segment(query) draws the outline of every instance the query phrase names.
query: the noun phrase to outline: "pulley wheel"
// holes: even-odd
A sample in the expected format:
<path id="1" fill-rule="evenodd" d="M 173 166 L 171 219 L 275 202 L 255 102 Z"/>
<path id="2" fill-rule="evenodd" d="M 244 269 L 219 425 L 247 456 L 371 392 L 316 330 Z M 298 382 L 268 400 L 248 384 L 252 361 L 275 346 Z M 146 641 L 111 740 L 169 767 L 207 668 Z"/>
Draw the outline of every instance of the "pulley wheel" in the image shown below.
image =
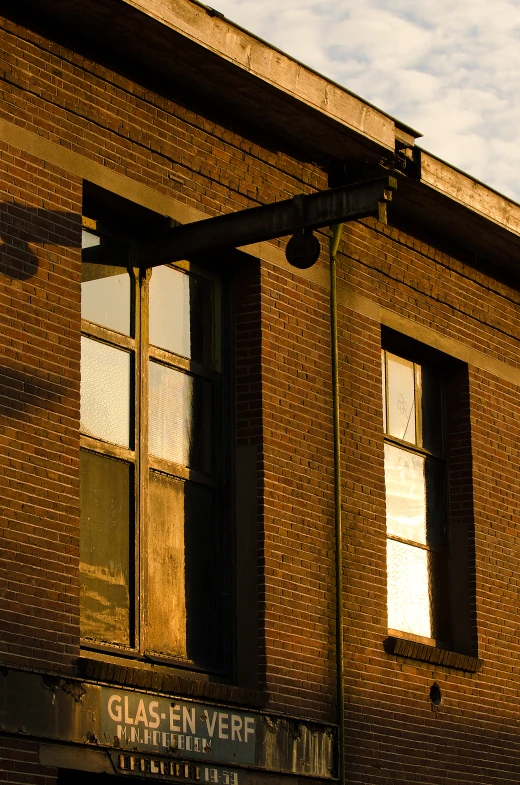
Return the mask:
<path id="1" fill-rule="evenodd" d="M 300 269 L 306 269 L 311 267 L 317 260 L 320 254 L 320 244 L 318 239 L 311 231 L 307 232 L 304 231 L 294 235 L 290 239 L 286 247 L 286 257 L 288 262 L 293 266 Z"/>

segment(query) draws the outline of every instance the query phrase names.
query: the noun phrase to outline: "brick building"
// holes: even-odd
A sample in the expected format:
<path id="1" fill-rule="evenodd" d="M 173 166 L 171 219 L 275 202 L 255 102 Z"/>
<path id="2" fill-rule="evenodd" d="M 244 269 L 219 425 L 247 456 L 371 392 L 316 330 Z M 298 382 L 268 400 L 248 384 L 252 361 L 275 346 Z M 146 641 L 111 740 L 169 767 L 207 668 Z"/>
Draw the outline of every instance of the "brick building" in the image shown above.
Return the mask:
<path id="1" fill-rule="evenodd" d="M 21 0 L 4 4 L 1 21 L 0 154 L 0 445 L 0 782 L 40 785 L 154 780 L 231 785 L 335 781 L 370 784 L 512 783 L 520 780 L 518 508 L 520 206 L 415 146 L 417 133 L 192 0 Z M 339 188 L 349 195 L 384 180 L 394 189 L 385 224 L 386 188 L 364 217 L 352 209 L 316 229 L 321 249 L 316 264 L 301 269 L 286 261 L 288 233 L 270 232 L 262 211 L 262 232 L 245 242 L 217 241 L 206 226 L 191 235 L 190 253 L 174 256 L 185 224 Z M 296 199 L 291 210 L 302 219 L 293 236 L 310 239 L 307 201 Z M 251 226 L 250 213 L 232 226 Z"/>

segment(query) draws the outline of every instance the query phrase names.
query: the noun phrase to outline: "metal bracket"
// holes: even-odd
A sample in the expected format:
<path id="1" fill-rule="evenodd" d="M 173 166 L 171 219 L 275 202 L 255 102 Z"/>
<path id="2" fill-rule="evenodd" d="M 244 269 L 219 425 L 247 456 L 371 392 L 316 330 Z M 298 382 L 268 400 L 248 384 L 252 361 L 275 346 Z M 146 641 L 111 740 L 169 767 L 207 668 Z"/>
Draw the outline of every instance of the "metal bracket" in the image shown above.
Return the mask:
<path id="1" fill-rule="evenodd" d="M 304 215 L 305 195 L 299 194 L 292 199 L 295 209 L 295 223 L 297 226 L 286 247 L 286 258 L 291 265 L 301 269 L 306 269 L 312 266 L 318 260 L 321 250 L 319 241 L 311 229 L 306 229 Z"/>

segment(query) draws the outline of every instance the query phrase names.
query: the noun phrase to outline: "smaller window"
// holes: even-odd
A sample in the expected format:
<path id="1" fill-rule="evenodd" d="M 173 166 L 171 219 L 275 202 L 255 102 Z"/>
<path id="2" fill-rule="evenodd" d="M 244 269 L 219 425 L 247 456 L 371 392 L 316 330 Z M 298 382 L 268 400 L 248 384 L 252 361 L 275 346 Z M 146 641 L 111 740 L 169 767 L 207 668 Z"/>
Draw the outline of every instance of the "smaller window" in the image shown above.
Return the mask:
<path id="1" fill-rule="evenodd" d="M 383 415 L 385 439 L 385 479 L 386 491 L 388 628 L 447 644 L 450 636 L 449 621 L 447 502 L 447 468 L 446 464 L 442 383 L 438 373 L 425 364 L 419 364 L 383 349 L 382 356 L 383 398 Z"/>

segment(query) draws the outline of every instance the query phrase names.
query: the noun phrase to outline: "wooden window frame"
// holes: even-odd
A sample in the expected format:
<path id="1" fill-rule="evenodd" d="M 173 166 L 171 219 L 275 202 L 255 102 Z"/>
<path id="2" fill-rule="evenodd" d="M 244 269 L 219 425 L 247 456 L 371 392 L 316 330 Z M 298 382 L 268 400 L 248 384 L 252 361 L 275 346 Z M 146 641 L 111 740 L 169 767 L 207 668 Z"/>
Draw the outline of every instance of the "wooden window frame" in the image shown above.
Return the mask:
<path id="1" fill-rule="evenodd" d="M 426 449 L 422 445 L 424 441 L 421 400 L 421 388 L 418 383 L 418 369 L 428 367 L 429 363 L 421 361 L 405 352 L 401 353 L 394 348 L 390 349 L 382 346 L 383 402 L 384 443 L 421 457 L 426 461 L 435 462 L 443 473 L 446 491 L 445 504 L 445 530 L 443 547 L 439 547 L 398 536 L 386 530 L 386 542 L 390 540 L 420 549 L 426 552 L 439 554 L 448 566 L 450 556 L 449 543 L 449 476 L 446 449 L 447 436 L 446 429 L 446 400 L 443 383 L 441 379 L 441 400 L 440 425 L 442 432 L 442 448 L 439 452 Z M 389 389 L 388 354 L 411 363 L 413 367 L 414 391 L 415 443 L 395 437 L 389 433 Z M 423 636 L 407 631 L 399 630 L 388 627 L 388 632 L 391 637 L 411 639 L 417 642 L 444 649 L 451 649 L 451 617 L 449 605 L 450 588 L 448 586 L 448 606 L 445 610 L 450 631 L 449 637 L 445 640 Z M 428 574 L 428 593 L 431 594 L 431 578 Z"/>
<path id="2" fill-rule="evenodd" d="M 111 654 L 204 672 L 223 673 L 229 671 L 229 646 L 217 644 L 225 659 L 221 665 L 209 668 L 194 661 L 154 654 L 148 651 L 144 640 L 146 601 L 143 591 L 147 558 L 144 535 L 148 512 L 149 471 L 154 469 L 175 479 L 189 480 L 221 492 L 224 476 L 224 434 L 225 394 L 222 367 L 222 278 L 209 270 L 186 261 L 166 266 L 210 280 L 214 287 L 213 360 L 211 368 L 174 353 L 151 345 L 148 339 L 149 311 L 149 286 L 153 271 L 139 269 L 139 245 L 129 237 L 90 218 L 83 217 L 83 229 L 102 237 L 124 243 L 129 249 L 128 271 L 132 285 L 131 324 L 130 337 L 84 319 L 81 320 L 81 335 L 132 354 L 131 366 L 133 370 L 131 382 L 133 412 L 129 413 L 134 426 L 129 449 L 80 433 L 80 449 L 96 454 L 124 461 L 134 467 L 133 563 L 130 634 L 132 646 L 126 646 L 99 641 L 85 637 L 81 638 L 81 649 Z M 165 366 L 212 382 L 213 448 L 212 475 L 179 464 L 149 455 L 148 446 L 148 368 L 151 360 Z M 228 536 L 225 529 L 230 523 L 224 522 L 221 508 L 217 515 L 220 519 L 218 537 L 224 542 Z M 231 635 L 231 625 L 223 620 L 222 635 Z"/>

